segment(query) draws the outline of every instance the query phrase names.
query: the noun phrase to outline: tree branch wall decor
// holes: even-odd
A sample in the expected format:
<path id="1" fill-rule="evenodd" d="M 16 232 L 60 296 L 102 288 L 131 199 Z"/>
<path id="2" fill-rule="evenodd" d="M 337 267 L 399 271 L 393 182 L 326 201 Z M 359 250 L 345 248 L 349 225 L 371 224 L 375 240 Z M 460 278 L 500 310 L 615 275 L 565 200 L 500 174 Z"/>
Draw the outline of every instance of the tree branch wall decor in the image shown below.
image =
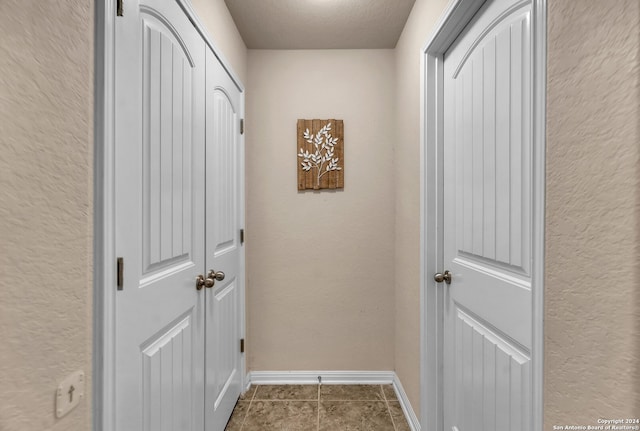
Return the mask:
<path id="1" fill-rule="evenodd" d="M 298 190 L 340 189 L 344 188 L 344 129 L 343 120 L 330 119 L 326 120 L 310 120 L 298 119 L 297 124 L 297 154 Z"/>

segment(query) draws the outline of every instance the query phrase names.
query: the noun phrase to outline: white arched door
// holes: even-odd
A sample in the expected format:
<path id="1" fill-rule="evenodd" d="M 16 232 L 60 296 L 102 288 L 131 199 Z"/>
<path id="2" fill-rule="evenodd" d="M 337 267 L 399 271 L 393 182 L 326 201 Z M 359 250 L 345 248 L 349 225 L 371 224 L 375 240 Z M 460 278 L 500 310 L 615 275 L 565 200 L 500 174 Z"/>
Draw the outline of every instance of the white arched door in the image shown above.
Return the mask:
<path id="1" fill-rule="evenodd" d="M 116 256 L 123 258 L 123 280 L 116 294 L 115 327 L 115 424 L 118 431 L 203 430 L 205 290 L 196 290 L 194 279 L 205 269 L 205 163 L 205 96 L 205 43 L 177 3 L 171 0 L 125 1 L 124 16 L 116 17 L 115 98 L 115 170 Z"/>
<path id="2" fill-rule="evenodd" d="M 242 218 L 242 159 L 243 155 L 240 128 L 242 108 L 241 93 L 211 51 L 207 49 L 206 92 L 206 268 L 208 274 L 213 272 L 218 278 L 211 289 L 206 289 L 206 361 L 205 424 L 207 430 L 223 430 L 231 414 L 242 389 L 242 358 L 240 341 L 242 337 L 243 277 L 242 259 L 243 247 L 241 236 Z"/>
<path id="3" fill-rule="evenodd" d="M 485 3 L 444 55 L 444 269 L 450 271 L 451 283 L 442 282 L 440 286 L 444 291 L 444 430 L 526 431 L 531 429 L 532 269 L 532 101 L 531 1 L 491 0 Z"/>

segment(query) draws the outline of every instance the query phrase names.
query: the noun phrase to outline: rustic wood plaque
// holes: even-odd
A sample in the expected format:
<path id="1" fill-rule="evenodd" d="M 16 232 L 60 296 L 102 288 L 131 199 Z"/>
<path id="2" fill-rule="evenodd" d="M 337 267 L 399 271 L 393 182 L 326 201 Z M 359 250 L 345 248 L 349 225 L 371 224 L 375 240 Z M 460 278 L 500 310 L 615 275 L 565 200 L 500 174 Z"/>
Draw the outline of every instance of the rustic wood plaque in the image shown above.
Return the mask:
<path id="1" fill-rule="evenodd" d="M 297 170 L 298 190 L 340 189 L 344 188 L 344 131 L 343 120 L 332 119 L 324 120 L 315 119 L 311 120 L 298 119 L 297 124 Z"/>

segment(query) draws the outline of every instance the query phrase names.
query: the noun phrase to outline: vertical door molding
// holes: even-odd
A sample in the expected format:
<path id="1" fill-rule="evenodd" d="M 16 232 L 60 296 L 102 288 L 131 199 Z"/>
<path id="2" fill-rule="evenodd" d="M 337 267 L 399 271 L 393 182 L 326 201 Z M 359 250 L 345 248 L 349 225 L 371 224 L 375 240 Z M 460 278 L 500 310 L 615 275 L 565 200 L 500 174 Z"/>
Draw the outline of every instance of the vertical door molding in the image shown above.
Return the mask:
<path id="1" fill-rule="evenodd" d="M 116 283 L 115 274 L 115 144 L 114 140 L 115 66 L 115 38 L 116 0 L 105 0 L 95 4 L 94 54 L 95 63 L 94 100 L 94 189 L 93 300 L 93 385 L 92 390 L 93 430 L 98 431 L 115 429 L 115 303 Z"/>
<path id="2" fill-rule="evenodd" d="M 442 377 L 443 345 L 443 317 L 444 295 L 432 278 L 434 273 L 443 271 L 443 243 L 444 239 L 443 210 L 444 170 L 443 157 L 443 110 L 444 98 L 443 63 L 444 54 L 486 0 L 452 0 L 425 44 L 421 56 L 421 156 L 421 200 L 420 207 L 421 233 L 420 237 L 421 333 L 421 428 L 427 430 L 443 430 L 443 381 Z M 541 430 L 543 425 L 543 346 L 544 233 L 546 88 L 546 0 L 532 0 L 532 44 L 532 123 L 533 165 L 532 224 L 533 228 L 532 283 L 532 430 Z"/>
<path id="3" fill-rule="evenodd" d="M 532 227 L 532 300 L 533 304 L 532 341 L 532 403 L 533 431 L 542 430 L 544 417 L 543 404 L 544 390 L 543 386 L 544 378 L 544 307 L 545 225 L 546 157 L 546 97 L 547 67 L 547 0 L 532 0 L 532 40 L 533 44 L 532 83 L 532 140 L 533 150 Z"/>

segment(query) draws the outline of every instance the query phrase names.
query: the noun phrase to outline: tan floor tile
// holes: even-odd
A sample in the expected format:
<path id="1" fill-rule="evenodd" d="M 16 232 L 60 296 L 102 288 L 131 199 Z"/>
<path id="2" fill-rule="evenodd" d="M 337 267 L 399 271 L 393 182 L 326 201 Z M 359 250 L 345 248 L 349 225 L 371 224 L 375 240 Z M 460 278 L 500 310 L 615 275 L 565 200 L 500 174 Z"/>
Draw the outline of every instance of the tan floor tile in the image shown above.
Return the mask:
<path id="1" fill-rule="evenodd" d="M 258 385 L 254 399 L 257 400 L 318 400 L 318 385 Z"/>
<path id="2" fill-rule="evenodd" d="M 253 397 L 257 387 L 256 385 L 251 385 L 249 389 L 244 393 L 240 396 L 239 400 L 251 400 Z"/>
<path id="3" fill-rule="evenodd" d="M 234 409 L 227 425 L 224 431 L 240 431 L 242 425 L 249 407 L 250 401 L 238 401 Z"/>
<path id="4" fill-rule="evenodd" d="M 253 400 L 241 431 L 315 431 L 317 428 L 317 423 L 318 405 L 317 401 L 271 401 Z"/>
<path id="5" fill-rule="evenodd" d="M 393 419 L 397 431 L 409 431 L 411 430 L 405 416 L 400 404 L 398 401 L 390 401 L 388 402 L 391 415 Z"/>
<path id="6" fill-rule="evenodd" d="M 320 399 L 324 401 L 339 400 L 362 400 L 383 401 L 384 397 L 380 385 L 322 385 L 320 392 Z"/>
<path id="7" fill-rule="evenodd" d="M 385 401 L 322 401 L 320 404 L 320 410 L 319 431 L 394 431 L 394 427 Z"/>
<path id="8" fill-rule="evenodd" d="M 382 385 L 382 388 L 385 396 L 387 400 L 397 400 L 397 398 L 393 385 Z"/>

